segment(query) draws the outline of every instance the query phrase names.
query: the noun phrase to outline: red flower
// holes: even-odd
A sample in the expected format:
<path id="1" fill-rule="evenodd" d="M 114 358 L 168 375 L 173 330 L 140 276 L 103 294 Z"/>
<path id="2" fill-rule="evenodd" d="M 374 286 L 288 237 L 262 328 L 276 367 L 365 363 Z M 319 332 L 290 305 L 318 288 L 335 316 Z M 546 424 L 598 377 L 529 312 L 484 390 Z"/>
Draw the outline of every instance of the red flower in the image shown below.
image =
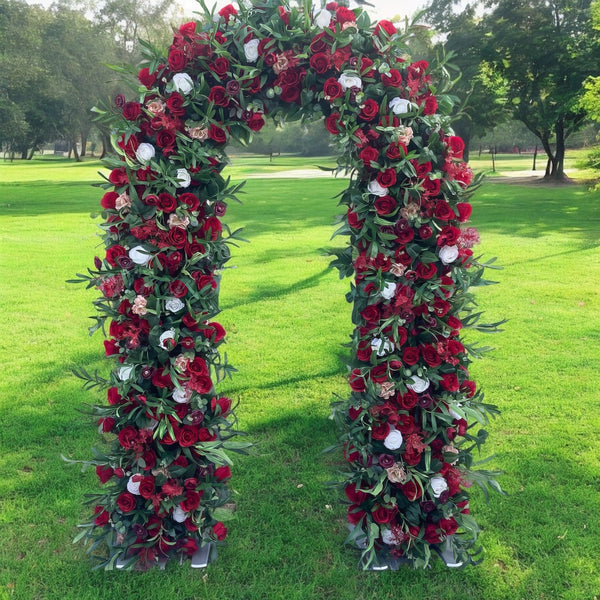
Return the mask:
<path id="1" fill-rule="evenodd" d="M 330 78 L 325 81 L 324 86 L 324 96 L 326 100 L 333 100 L 342 96 L 343 92 L 341 85 L 335 78 Z M 337 131 L 330 131 L 332 133 L 337 133 Z"/>
<path id="2" fill-rule="evenodd" d="M 222 57 L 218 57 L 209 63 L 209 68 L 220 78 L 224 77 L 230 69 L 230 63 L 226 58 Z"/>
<path id="3" fill-rule="evenodd" d="M 374 35 L 379 35 L 382 30 L 389 36 L 391 36 L 397 33 L 397 29 L 391 21 L 387 20 L 380 20 L 376 25 L 374 31 Z"/>
<path id="4" fill-rule="evenodd" d="M 319 52 L 312 55 L 309 61 L 311 67 L 316 73 L 321 74 L 325 73 L 330 67 L 330 63 L 329 56 L 323 52 Z"/>
<path id="5" fill-rule="evenodd" d="M 230 99 L 224 87 L 220 86 L 213 86 L 210 91 L 208 95 L 208 100 L 216 105 L 225 107 L 229 105 Z"/>
<path id="6" fill-rule="evenodd" d="M 380 75 L 382 84 L 386 87 L 392 87 L 397 88 L 401 86 L 402 82 L 402 77 L 400 72 L 396 69 L 390 69 L 388 73 L 383 73 Z"/>
<path id="7" fill-rule="evenodd" d="M 168 60 L 169 66 L 172 71 L 177 72 L 181 71 L 185 68 L 187 61 L 185 55 L 181 49 L 175 48 L 171 48 L 169 53 Z"/>
<path id="8" fill-rule="evenodd" d="M 227 534 L 227 527 L 221 522 L 217 522 L 213 527 L 213 532 L 217 539 L 218 540 L 220 541 L 224 540 Z"/>
<path id="9" fill-rule="evenodd" d="M 222 8 L 218 11 L 218 14 L 225 19 L 226 23 L 230 18 L 232 16 L 236 16 L 238 13 L 234 6 L 232 4 L 228 4 Z"/>
<path id="10" fill-rule="evenodd" d="M 119 508 L 123 513 L 127 513 L 133 511 L 136 506 L 136 499 L 134 495 L 128 492 L 123 492 L 118 496 L 117 500 L 117 504 Z"/>
<path id="11" fill-rule="evenodd" d="M 341 127 L 344 125 L 341 121 L 341 117 L 340 113 L 331 113 L 326 119 L 325 123 L 328 131 L 332 134 L 337 134 L 341 133 Z"/>
<path id="12" fill-rule="evenodd" d="M 361 111 L 358 116 L 359 119 L 368 122 L 372 121 L 378 116 L 379 112 L 379 104 L 375 100 L 371 99 L 367 99 L 362 106 Z"/>
<path id="13" fill-rule="evenodd" d="M 96 465 L 96 473 L 100 480 L 102 484 L 103 484 L 110 480 L 114 473 L 114 469 L 108 466 Z"/>

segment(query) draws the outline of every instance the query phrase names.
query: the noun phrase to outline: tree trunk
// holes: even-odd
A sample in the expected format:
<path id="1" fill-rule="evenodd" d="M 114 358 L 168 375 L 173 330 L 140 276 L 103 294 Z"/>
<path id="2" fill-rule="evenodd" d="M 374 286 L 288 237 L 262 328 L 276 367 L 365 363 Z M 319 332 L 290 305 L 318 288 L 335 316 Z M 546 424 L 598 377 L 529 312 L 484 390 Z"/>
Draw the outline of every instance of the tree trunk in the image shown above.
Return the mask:
<path id="1" fill-rule="evenodd" d="M 533 157 L 533 161 L 532 170 L 535 171 L 536 169 L 536 165 L 538 150 L 538 145 L 536 144 Z"/>
<path id="2" fill-rule="evenodd" d="M 102 148 L 101 152 L 100 159 L 104 159 L 108 153 L 110 148 L 110 139 L 109 135 L 104 132 L 103 131 L 101 135 L 102 141 Z"/>
<path id="3" fill-rule="evenodd" d="M 564 124 L 564 120 L 560 117 L 557 121 L 555 128 L 556 136 L 556 151 L 552 163 L 552 168 L 548 178 L 561 181 L 565 179 L 564 171 L 565 139 Z"/>
<path id="4" fill-rule="evenodd" d="M 32 147 L 27 158 L 27 160 L 32 160 L 34 156 L 35 151 L 35 147 L 36 146 Z"/>
<path id="5" fill-rule="evenodd" d="M 76 162 L 82 162 L 82 160 L 79 154 L 77 147 L 77 143 L 75 139 L 73 139 L 71 143 L 74 156 Z"/>

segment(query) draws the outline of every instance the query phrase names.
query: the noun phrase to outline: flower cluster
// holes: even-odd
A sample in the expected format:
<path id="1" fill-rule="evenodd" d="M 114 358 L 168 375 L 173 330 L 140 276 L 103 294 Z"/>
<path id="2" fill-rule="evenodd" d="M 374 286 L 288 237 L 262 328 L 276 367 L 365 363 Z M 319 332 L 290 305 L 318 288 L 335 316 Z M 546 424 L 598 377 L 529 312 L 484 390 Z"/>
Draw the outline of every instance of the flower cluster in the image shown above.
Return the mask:
<path id="1" fill-rule="evenodd" d="M 266 118 L 321 118 L 339 149 L 339 165 L 354 172 L 341 201 L 348 207 L 340 233 L 350 235 L 350 243 L 334 262 L 343 275 L 355 275 L 349 301 L 354 303 L 353 359 L 350 368 L 351 399 L 333 406 L 350 470 L 344 483 L 353 539 L 365 538 L 367 564 L 382 546 L 426 565 L 430 546 L 459 530 L 474 534 L 473 521 L 467 518 L 470 454 L 463 441 L 476 439 L 468 433 L 467 416 L 485 421 L 486 408 L 468 372 L 467 350 L 458 337 L 473 300 L 467 290 L 482 274 L 470 248 L 477 240 L 476 230 L 464 227 L 472 211 L 466 200 L 472 173 L 461 160 L 464 146 L 438 108 L 449 97 L 432 94 L 432 73 L 426 61 L 409 61 L 403 41 L 407 35 L 387 20 L 371 24 L 366 13 L 334 3 L 304 11 L 263 1 L 236 9 L 230 4 L 202 22 L 181 25 L 165 58 L 151 53 L 139 74 L 139 97 L 130 101 L 119 95 L 110 110 L 97 112 L 113 127 L 116 156 L 107 162 L 110 172 L 102 199 L 105 252 L 85 279 L 100 290 L 98 326 L 110 319 L 106 355 L 117 360 L 107 385 L 107 404 L 95 407 L 102 431 L 113 438 L 110 453 L 98 453 L 94 464 L 106 491 L 92 498 L 96 514 L 86 530 L 88 537 L 106 539 L 110 550 L 107 568 L 119 557 L 141 567 L 174 554 L 190 555 L 205 542 L 224 539 L 227 529 L 221 521 L 230 474 L 227 450 L 240 450 L 244 445 L 234 441 L 231 400 L 218 395 L 214 384 L 233 370 L 218 351 L 226 335 L 217 317 L 219 274 L 229 258 L 228 244 L 236 237 L 221 220 L 238 189 L 220 176 L 227 161 L 224 149 L 230 138 L 247 140 L 262 128 Z"/>

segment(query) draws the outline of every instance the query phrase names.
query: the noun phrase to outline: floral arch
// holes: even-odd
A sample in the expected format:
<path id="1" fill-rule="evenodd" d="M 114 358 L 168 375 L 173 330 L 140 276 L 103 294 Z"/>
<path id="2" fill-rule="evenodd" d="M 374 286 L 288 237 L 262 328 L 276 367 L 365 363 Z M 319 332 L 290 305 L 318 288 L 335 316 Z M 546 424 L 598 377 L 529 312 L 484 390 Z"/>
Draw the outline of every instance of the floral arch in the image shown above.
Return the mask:
<path id="1" fill-rule="evenodd" d="M 228 530 L 220 518 L 229 499 L 230 452 L 243 452 L 247 445 L 236 440 L 231 400 L 218 394 L 214 386 L 232 370 L 220 351 L 226 332 L 217 321 L 219 273 L 230 257 L 229 245 L 236 237 L 221 220 L 238 190 L 220 175 L 226 163 L 225 147 L 230 138 L 247 140 L 264 125 L 266 118 L 323 120 L 339 150 L 338 165 L 352 174 L 340 202 L 346 210 L 339 232 L 350 239 L 333 261 L 342 276 L 354 276 L 348 298 L 354 305 L 348 400 L 333 405 L 346 467 L 340 486 L 351 526 L 350 541 L 357 542 L 364 568 L 388 559 L 407 558 L 416 566 L 427 566 L 433 549 L 449 539 L 458 564 L 473 562 L 477 525 L 469 514 L 469 487 L 472 482 L 497 486 L 488 473 L 472 470 L 472 448 L 484 442 L 486 432 L 472 433 L 468 422 L 484 423 L 493 411 L 468 375 L 469 349 L 460 340 L 461 329 L 478 326 L 470 286 L 480 283 L 483 267 L 472 255 L 477 231 L 465 225 L 470 217 L 471 170 L 461 161 L 464 144 L 450 129 L 451 98 L 443 92 L 442 69 L 435 80 L 427 62 L 406 59 L 406 36 L 387 20 L 372 24 L 365 12 L 331 3 L 317 9 L 308 2 L 293 8 L 267 0 L 254 0 L 236 10 L 231 4 L 200 22 L 181 25 L 165 58 L 148 47 L 146 65 L 138 72 L 137 98 L 128 102 L 120 95 L 110 109 L 98 113 L 113 127 L 116 156 L 106 162 L 111 170 L 102 199 L 106 252 L 83 279 L 100 290 L 96 329 L 110 322 L 105 354 L 116 361 L 109 380 L 81 373 L 88 386 L 107 385 L 107 402 L 92 409 L 111 442 L 108 450 L 96 451 L 92 461 L 104 490 L 89 498 L 95 514 L 79 535 L 92 543 L 93 553 L 105 542 L 109 551 L 100 563 L 110 569 L 118 562 L 141 569 L 172 555 L 192 556 L 201 546 L 224 540 Z"/>

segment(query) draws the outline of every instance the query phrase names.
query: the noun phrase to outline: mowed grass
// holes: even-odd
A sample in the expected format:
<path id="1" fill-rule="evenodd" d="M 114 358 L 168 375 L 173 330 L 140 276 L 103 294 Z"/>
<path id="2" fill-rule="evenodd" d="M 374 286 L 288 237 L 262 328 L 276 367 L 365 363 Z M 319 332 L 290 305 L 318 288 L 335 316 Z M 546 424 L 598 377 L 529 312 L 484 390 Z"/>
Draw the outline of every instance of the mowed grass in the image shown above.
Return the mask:
<path id="1" fill-rule="evenodd" d="M 496 454 L 492 467 L 504 470 L 501 482 L 510 495 L 493 497 L 489 506 L 477 490 L 471 507 L 482 528 L 485 561 L 477 568 L 449 572 L 437 561 L 431 570 L 367 573 L 356 570 L 356 553 L 342 545 L 346 531 L 344 509 L 324 484 L 335 477 L 340 457 L 320 454 L 337 439 L 328 406 L 333 394 L 346 395 L 344 369 L 338 356 L 351 331 L 350 308 L 343 299 L 350 281 L 340 281 L 318 249 L 329 245 L 337 201 L 331 198 L 345 186 L 342 179 L 253 179 L 247 182 L 243 206 L 230 206 L 226 220 L 233 226 L 243 226 L 250 243 L 237 248 L 223 279 L 220 320 L 228 330 L 227 354 L 240 373 L 219 388 L 239 402 L 239 425 L 258 446 L 255 456 L 235 458 L 232 483 L 238 510 L 217 562 L 201 572 L 170 563 L 165 570 L 145 573 L 91 572 L 82 547 L 70 544 L 77 524 L 87 517 L 82 496 L 99 489 L 95 475 L 64 463 L 59 455 L 86 460 L 99 438 L 94 425 L 77 411 L 101 395 L 82 391 L 70 368 L 107 369 L 100 335 L 87 337 L 87 321 L 96 292 L 65 283 L 74 273 L 83 271 L 102 250 L 89 214 L 96 211 L 101 191 L 90 187 L 100 164 L 41 160 L 33 164 L 0 164 L 0 321 L 2 325 L 0 396 L 0 599 L 106 599 L 163 598 L 227 600 L 287 599 L 376 600 L 540 599 L 591 600 L 600 596 L 597 546 L 600 533 L 599 350 L 599 195 L 577 185 L 552 187 L 488 182 L 475 197 L 472 224 L 480 230 L 484 256 L 498 256 L 504 270 L 487 273 L 501 285 L 478 289 L 478 299 L 489 320 L 510 318 L 502 335 L 478 337 L 498 349 L 471 367 L 475 378 L 504 414 L 490 425 L 485 455 Z M 261 172 L 260 160 L 234 163 L 229 173 Z M 281 169 L 310 168 L 316 161 L 287 159 Z"/>

